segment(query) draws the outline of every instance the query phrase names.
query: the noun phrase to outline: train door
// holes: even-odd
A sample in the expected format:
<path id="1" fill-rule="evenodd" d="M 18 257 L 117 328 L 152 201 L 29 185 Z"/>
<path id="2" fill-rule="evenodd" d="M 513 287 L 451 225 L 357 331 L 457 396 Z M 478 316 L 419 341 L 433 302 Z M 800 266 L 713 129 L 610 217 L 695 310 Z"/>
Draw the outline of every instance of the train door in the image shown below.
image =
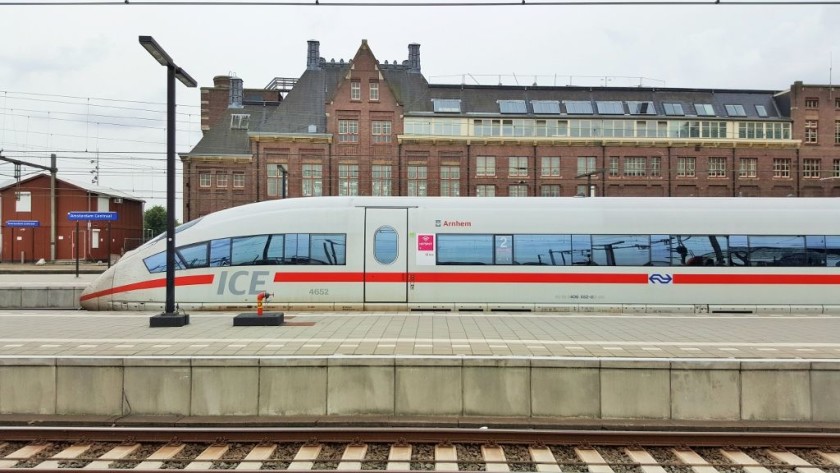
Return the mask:
<path id="1" fill-rule="evenodd" d="M 365 220 L 365 283 L 364 296 L 366 302 L 407 302 L 407 223 L 408 209 L 378 208 L 367 208 Z"/>

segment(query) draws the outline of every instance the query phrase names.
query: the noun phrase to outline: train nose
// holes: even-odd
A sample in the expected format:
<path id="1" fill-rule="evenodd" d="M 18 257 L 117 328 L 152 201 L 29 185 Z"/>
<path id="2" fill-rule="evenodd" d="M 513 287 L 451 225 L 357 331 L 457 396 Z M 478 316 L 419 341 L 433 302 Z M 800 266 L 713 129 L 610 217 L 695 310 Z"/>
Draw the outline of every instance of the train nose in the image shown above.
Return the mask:
<path id="1" fill-rule="evenodd" d="M 80 297 L 80 304 L 83 309 L 88 310 L 106 310 L 111 307 L 112 297 L 112 293 L 115 270 L 115 265 L 104 272 L 84 289 Z"/>

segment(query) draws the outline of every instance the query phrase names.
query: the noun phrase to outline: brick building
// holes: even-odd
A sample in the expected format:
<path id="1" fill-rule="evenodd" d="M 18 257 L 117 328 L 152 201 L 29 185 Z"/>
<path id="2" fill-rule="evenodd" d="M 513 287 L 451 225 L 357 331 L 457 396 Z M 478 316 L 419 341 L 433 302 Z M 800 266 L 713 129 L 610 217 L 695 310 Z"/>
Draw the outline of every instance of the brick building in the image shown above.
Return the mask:
<path id="1" fill-rule="evenodd" d="M 202 88 L 202 139 L 191 152 L 180 155 L 184 166 L 184 218 L 186 222 L 212 211 L 250 202 L 287 197 L 330 195 L 568 196 L 583 194 L 617 196 L 840 196 L 840 98 L 835 87 L 796 83 L 786 91 L 627 87 L 430 85 L 421 73 L 419 44 L 409 44 L 407 61 L 379 63 L 365 39 L 349 62 L 321 59 L 318 41 L 309 41 L 306 69 L 298 79 L 274 79 L 265 89 L 244 89 L 242 79 L 216 76 L 213 87 Z"/>
<path id="2" fill-rule="evenodd" d="M 31 262 L 42 258 L 49 262 L 52 258 L 52 215 L 55 215 L 55 260 L 75 260 L 77 246 L 79 251 L 79 258 L 84 260 L 107 261 L 109 255 L 120 255 L 139 246 L 143 241 L 143 211 L 144 201 L 118 190 L 100 186 L 90 186 L 56 178 L 55 201 L 51 200 L 51 178 L 49 174 L 39 173 L 26 178 L 0 183 L 0 219 L 3 228 L 0 236 L 2 261 Z M 75 222 L 68 219 L 69 212 L 115 212 L 117 220 L 113 221 L 79 221 L 78 241 Z"/>

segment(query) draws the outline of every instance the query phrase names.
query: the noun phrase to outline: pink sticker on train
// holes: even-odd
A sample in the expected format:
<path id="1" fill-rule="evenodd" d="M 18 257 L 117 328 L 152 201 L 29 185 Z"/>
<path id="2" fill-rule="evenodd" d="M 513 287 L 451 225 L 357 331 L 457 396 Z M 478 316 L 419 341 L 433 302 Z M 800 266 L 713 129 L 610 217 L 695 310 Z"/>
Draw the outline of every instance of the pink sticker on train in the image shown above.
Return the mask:
<path id="1" fill-rule="evenodd" d="M 428 234 L 419 234 L 417 238 L 418 246 L 418 251 L 434 251 L 434 235 Z"/>

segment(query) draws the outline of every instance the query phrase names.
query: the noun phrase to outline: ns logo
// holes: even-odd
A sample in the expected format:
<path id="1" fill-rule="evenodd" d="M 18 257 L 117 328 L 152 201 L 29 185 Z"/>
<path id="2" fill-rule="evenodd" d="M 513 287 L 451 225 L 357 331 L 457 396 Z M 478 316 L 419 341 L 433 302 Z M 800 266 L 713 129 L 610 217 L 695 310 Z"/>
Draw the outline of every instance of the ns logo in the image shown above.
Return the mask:
<path id="1" fill-rule="evenodd" d="M 673 280 L 673 276 L 670 274 L 666 274 L 654 273 L 649 275 L 649 284 L 671 284 Z"/>

